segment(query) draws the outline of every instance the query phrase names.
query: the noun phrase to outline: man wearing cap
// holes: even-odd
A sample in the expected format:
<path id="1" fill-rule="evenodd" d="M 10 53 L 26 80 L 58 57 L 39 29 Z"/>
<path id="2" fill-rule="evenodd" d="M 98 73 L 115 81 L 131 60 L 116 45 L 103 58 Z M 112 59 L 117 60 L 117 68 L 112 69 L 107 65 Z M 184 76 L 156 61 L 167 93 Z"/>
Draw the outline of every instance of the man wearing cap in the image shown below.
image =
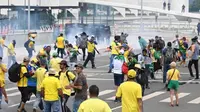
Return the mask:
<path id="1" fill-rule="evenodd" d="M 75 80 L 75 76 L 72 72 L 68 71 L 68 67 L 69 67 L 66 60 L 62 60 L 60 63 L 60 67 L 61 71 L 59 71 L 58 76 L 59 81 L 60 79 L 61 86 L 61 90 L 62 88 L 64 98 L 62 100 L 61 98 L 62 106 L 62 111 L 64 112 L 68 112 L 69 110 L 69 108 L 67 106 L 67 102 L 71 94 L 71 88 L 66 88 L 70 86 L 71 81 L 74 81 Z"/>
<path id="2" fill-rule="evenodd" d="M 28 79 L 31 75 L 29 73 L 27 68 L 30 61 L 29 57 L 25 57 L 23 60 L 23 63 L 21 65 L 20 77 L 21 77 L 19 81 L 17 82 L 18 88 L 21 94 L 21 101 L 19 107 L 17 111 L 20 112 L 22 112 L 24 109 L 25 105 L 29 98 L 29 91 L 27 85 L 28 87 Z"/>
<path id="3" fill-rule="evenodd" d="M 14 40 L 13 39 L 12 43 L 9 44 L 7 52 L 8 58 L 8 63 L 7 68 L 10 68 L 11 64 L 13 64 L 17 61 L 16 60 L 15 54 L 16 55 L 14 48 L 15 50 L 16 41 Z"/>
<path id="4" fill-rule="evenodd" d="M 33 55 L 33 51 L 35 51 L 35 36 L 37 35 L 30 33 L 28 35 L 29 39 L 24 43 L 24 47 L 25 47 L 28 53 L 28 57 L 31 58 Z"/>
<path id="5" fill-rule="evenodd" d="M 50 65 L 49 63 L 50 68 L 56 69 L 54 70 L 58 73 L 60 71 L 60 67 L 59 63 L 63 60 L 59 57 L 58 56 L 58 55 L 55 51 L 52 56 L 54 57 L 50 60 Z"/>
<path id="6" fill-rule="evenodd" d="M 141 86 L 137 83 L 135 81 L 136 76 L 136 72 L 132 69 L 128 71 L 128 81 L 125 82 L 120 85 L 116 94 L 117 99 L 118 98 L 122 98 L 122 112 L 143 112 L 142 107 L 142 90 Z"/>
<path id="7" fill-rule="evenodd" d="M 79 64 L 75 65 L 76 69 L 75 72 L 77 76 L 76 81 L 75 79 L 74 84 L 70 84 L 69 88 L 73 88 L 76 92 L 75 97 L 73 104 L 73 112 L 77 112 L 79 107 L 81 103 L 87 99 L 87 92 L 88 86 L 87 82 L 86 77 L 83 73 L 83 66 L 82 64 Z M 68 88 L 67 86 L 66 88 Z"/>
<path id="8" fill-rule="evenodd" d="M 189 56 L 190 58 L 190 60 L 188 64 L 188 67 L 190 74 L 191 77 L 194 77 L 192 70 L 192 67 L 193 63 L 196 71 L 196 79 L 199 79 L 199 70 L 198 65 L 199 51 L 199 46 L 197 42 L 198 37 L 194 37 L 193 39 L 192 37 L 192 44 L 190 48 L 190 49 L 192 52 L 193 53 Z"/>
<path id="9" fill-rule="evenodd" d="M 48 72 L 48 74 L 49 76 L 44 79 L 41 84 L 41 94 L 44 99 L 45 107 L 44 105 L 45 109 L 44 112 L 51 112 L 51 109 L 54 112 L 60 112 L 60 106 L 59 97 L 60 95 L 62 99 L 63 97 L 63 95 L 61 87 L 59 80 L 55 77 L 56 72 L 55 70 L 51 68 Z"/>

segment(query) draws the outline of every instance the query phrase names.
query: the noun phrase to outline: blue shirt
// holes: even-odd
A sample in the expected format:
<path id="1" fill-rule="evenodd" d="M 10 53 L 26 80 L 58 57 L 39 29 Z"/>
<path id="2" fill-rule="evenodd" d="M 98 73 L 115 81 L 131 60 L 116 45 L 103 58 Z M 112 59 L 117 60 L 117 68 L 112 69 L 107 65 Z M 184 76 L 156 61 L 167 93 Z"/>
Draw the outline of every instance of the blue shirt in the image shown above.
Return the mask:
<path id="1" fill-rule="evenodd" d="M 37 83 L 37 79 L 34 77 L 35 78 L 31 77 L 29 78 L 28 79 L 28 86 L 35 87 L 36 87 Z M 35 72 L 38 67 L 33 65 L 28 65 L 28 72 L 32 72 L 33 69 Z"/>

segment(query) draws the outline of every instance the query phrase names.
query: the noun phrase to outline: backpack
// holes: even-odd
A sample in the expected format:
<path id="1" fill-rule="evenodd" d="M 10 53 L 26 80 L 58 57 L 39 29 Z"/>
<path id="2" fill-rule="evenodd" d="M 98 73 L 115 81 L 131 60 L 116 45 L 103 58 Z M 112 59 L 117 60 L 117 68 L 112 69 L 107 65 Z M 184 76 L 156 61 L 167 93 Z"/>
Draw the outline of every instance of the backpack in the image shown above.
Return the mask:
<path id="1" fill-rule="evenodd" d="M 73 81 L 75 80 L 71 80 L 68 74 L 69 73 L 69 69 L 66 73 L 66 77 L 67 76 L 69 82 L 72 81 Z M 58 76 L 57 78 L 60 79 L 60 76 L 62 71 L 59 71 Z"/>
<path id="2" fill-rule="evenodd" d="M 18 64 L 17 62 L 15 63 L 9 68 L 8 73 L 9 76 L 8 77 L 10 81 L 15 83 L 19 81 L 20 79 L 24 77 L 25 76 L 21 77 L 20 78 L 21 67 L 25 66 L 24 67 L 26 66 L 24 65 Z"/>
<path id="3" fill-rule="evenodd" d="M 24 47 L 27 48 L 29 47 L 29 43 L 32 41 L 30 39 L 28 40 L 24 43 Z"/>
<path id="4" fill-rule="evenodd" d="M 174 56 L 173 49 L 172 48 L 168 48 L 166 49 L 165 58 L 165 63 L 169 63 L 168 64 L 173 61 L 173 56 L 174 58 L 173 54 Z"/>

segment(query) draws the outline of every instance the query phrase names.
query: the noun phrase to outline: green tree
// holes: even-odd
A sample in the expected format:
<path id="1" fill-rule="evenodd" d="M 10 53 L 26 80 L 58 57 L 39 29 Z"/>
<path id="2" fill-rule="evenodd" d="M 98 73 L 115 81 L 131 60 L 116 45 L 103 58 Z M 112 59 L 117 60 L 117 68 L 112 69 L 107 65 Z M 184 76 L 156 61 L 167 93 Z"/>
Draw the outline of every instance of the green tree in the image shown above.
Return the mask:
<path id="1" fill-rule="evenodd" d="M 199 12 L 200 8 L 200 0 L 194 0 L 192 4 L 190 6 L 189 10 L 192 12 Z"/>

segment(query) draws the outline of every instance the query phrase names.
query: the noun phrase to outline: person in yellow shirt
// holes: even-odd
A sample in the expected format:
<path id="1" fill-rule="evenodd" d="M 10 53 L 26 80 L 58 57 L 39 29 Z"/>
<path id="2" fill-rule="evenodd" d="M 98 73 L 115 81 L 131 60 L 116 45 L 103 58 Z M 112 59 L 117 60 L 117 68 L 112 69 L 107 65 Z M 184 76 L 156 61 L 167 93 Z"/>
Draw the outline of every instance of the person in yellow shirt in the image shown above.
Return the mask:
<path id="1" fill-rule="evenodd" d="M 119 48 L 121 45 L 119 41 L 120 41 L 120 36 L 115 36 L 114 39 L 116 39 L 112 42 L 111 43 L 110 47 L 111 49 L 111 53 L 110 60 L 109 69 L 108 73 L 111 73 L 112 72 L 113 64 L 113 58 L 117 55 L 119 54 L 119 50 L 121 50 Z"/>
<path id="2" fill-rule="evenodd" d="M 88 63 L 90 60 L 91 62 L 93 70 L 94 69 L 97 67 L 95 67 L 94 58 L 94 53 L 96 50 L 98 54 L 100 54 L 98 50 L 96 49 L 94 41 L 94 38 L 92 38 L 88 41 L 87 42 L 87 47 L 88 55 L 83 65 L 86 69 L 87 62 Z"/>
<path id="3" fill-rule="evenodd" d="M 0 57 L 3 57 L 3 48 L 8 46 L 5 45 L 5 41 L 6 37 L 4 34 L 0 40 Z"/>
<path id="4" fill-rule="evenodd" d="M 37 35 L 37 33 L 35 32 L 30 32 L 28 35 L 28 40 L 24 43 L 24 47 L 25 47 L 28 53 L 28 57 L 31 58 L 33 55 L 33 50 L 35 53 L 35 38 Z"/>
<path id="5" fill-rule="evenodd" d="M 33 105 L 33 112 L 36 112 L 36 110 L 38 107 L 38 106 L 42 99 L 41 94 L 41 87 L 40 86 L 45 77 L 47 77 L 47 70 L 45 69 L 46 65 L 46 63 L 42 61 L 40 64 L 41 67 L 37 69 L 33 77 L 36 77 L 37 83 L 36 87 L 37 85 L 36 89 L 37 87 L 36 92 L 37 90 L 36 95 L 36 100 Z"/>
<path id="6" fill-rule="evenodd" d="M 1 108 L 2 94 L 3 94 L 5 98 L 5 102 L 9 103 L 8 102 L 8 99 L 7 94 L 5 88 L 5 74 L 7 71 L 6 65 L 2 63 L 2 57 L 0 57 L 0 110 Z"/>
<path id="7" fill-rule="evenodd" d="M 89 94 L 90 98 L 83 102 L 81 104 L 79 107 L 78 112 L 112 112 L 108 104 L 104 101 L 98 98 L 99 92 L 99 88 L 95 85 L 93 85 L 89 87 Z"/>
<path id="8" fill-rule="evenodd" d="M 28 77 L 30 77 L 30 73 L 29 75 L 28 70 L 27 68 L 30 61 L 29 57 L 25 57 L 23 60 L 23 63 L 21 64 L 20 79 L 17 83 L 19 91 L 20 91 L 21 95 L 21 101 L 19 107 L 17 111 L 20 112 L 22 112 L 24 109 L 25 105 L 29 98 L 29 90 L 27 86 L 28 86 Z"/>
<path id="9" fill-rule="evenodd" d="M 48 74 L 49 76 L 45 78 L 42 82 L 41 87 L 41 94 L 44 99 L 45 105 L 44 104 L 45 109 L 44 112 L 51 112 L 51 109 L 54 112 L 60 112 L 60 108 L 61 106 L 59 100 L 59 94 L 63 99 L 63 95 L 60 82 L 59 81 L 55 76 L 56 72 L 55 70 L 51 68 L 48 72 Z"/>
<path id="10" fill-rule="evenodd" d="M 60 65 L 59 64 L 62 60 L 63 59 L 59 58 L 57 53 L 56 52 L 52 54 L 53 57 L 50 61 L 50 66 L 49 64 L 50 68 L 56 69 L 54 70 L 58 73 L 60 70 Z"/>
<path id="11" fill-rule="evenodd" d="M 61 58 L 63 58 L 64 51 L 65 45 L 65 40 L 62 33 L 61 33 L 59 37 L 57 37 L 56 41 L 57 51 L 58 55 L 61 54 Z"/>
<path id="12" fill-rule="evenodd" d="M 75 80 L 75 75 L 71 72 L 68 71 L 68 67 L 69 67 L 66 60 L 63 60 L 59 63 L 60 65 L 61 72 L 60 70 L 58 74 L 58 79 L 60 80 L 61 86 L 63 93 L 64 98 L 62 100 L 61 98 L 62 106 L 62 110 L 63 112 L 67 112 L 70 111 L 68 107 L 67 106 L 67 102 L 71 94 L 71 89 L 69 88 L 65 88 L 70 85 L 70 82 Z"/>
<path id="13" fill-rule="evenodd" d="M 172 62 L 170 65 L 171 68 L 172 69 L 168 70 L 167 75 L 168 83 L 168 87 L 170 90 L 170 97 L 171 103 L 169 104 L 173 107 L 174 106 L 173 101 L 173 97 L 175 94 L 176 100 L 176 106 L 179 106 L 178 98 L 178 94 L 179 82 L 180 74 L 179 70 L 176 69 L 176 62 Z"/>
<path id="14" fill-rule="evenodd" d="M 16 41 L 14 40 L 13 39 L 12 43 L 9 44 L 7 52 L 8 52 L 8 61 L 7 68 L 11 68 L 9 67 L 16 62 L 16 59 L 15 54 L 16 56 L 15 49 Z"/>
<path id="15" fill-rule="evenodd" d="M 136 72 L 132 69 L 128 71 L 128 81 L 125 82 L 120 85 L 117 91 L 116 96 L 118 98 L 122 98 L 122 112 L 143 112 L 142 107 L 142 91 L 141 86 L 137 83 L 135 81 L 136 76 Z"/>

